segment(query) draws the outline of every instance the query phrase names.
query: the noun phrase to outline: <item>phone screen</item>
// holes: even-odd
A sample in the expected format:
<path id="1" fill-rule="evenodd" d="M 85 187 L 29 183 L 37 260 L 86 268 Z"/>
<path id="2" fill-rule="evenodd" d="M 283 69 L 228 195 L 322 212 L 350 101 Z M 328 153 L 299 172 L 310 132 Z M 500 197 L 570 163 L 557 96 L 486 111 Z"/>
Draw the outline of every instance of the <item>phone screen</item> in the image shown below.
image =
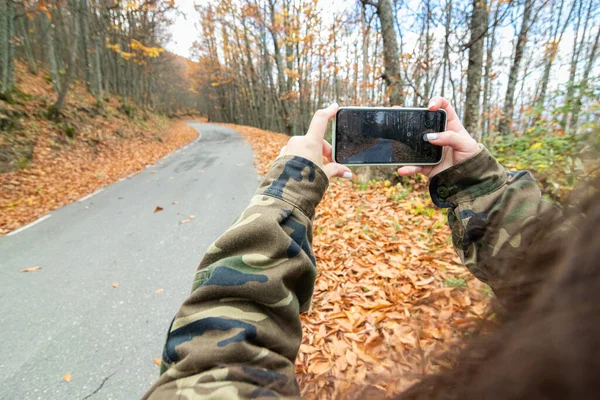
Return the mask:
<path id="1" fill-rule="evenodd" d="M 378 109 L 342 108 L 337 112 L 335 128 L 335 162 L 345 164 L 435 164 L 441 161 L 443 153 L 442 147 L 431 144 L 422 138 L 427 133 L 441 132 L 445 130 L 446 118 L 445 112 L 439 110 L 434 112 L 424 109 Z"/>

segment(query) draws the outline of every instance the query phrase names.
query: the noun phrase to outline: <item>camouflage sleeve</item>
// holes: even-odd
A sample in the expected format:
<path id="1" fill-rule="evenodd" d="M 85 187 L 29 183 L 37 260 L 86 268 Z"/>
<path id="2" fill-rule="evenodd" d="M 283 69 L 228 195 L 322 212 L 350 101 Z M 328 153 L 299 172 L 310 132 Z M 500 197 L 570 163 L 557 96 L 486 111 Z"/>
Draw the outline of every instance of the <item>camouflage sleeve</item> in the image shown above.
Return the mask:
<path id="1" fill-rule="evenodd" d="M 456 251 L 467 268 L 480 280 L 490 285 L 502 303 L 514 294 L 509 292 L 513 287 L 506 282 L 512 277 L 519 256 L 527 249 L 537 232 L 537 217 L 555 207 L 543 199 L 540 188 L 530 173 L 526 171 L 508 172 L 500 165 L 482 144 L 481 150 L 471 158 L 444 171 L 432 178 L 429 188 L 433 202 L 439 207 L 448 208 L 448 221 L 452 231 L 452 240 Z M 519 295 L 525 297 L 532 293 L 524 294 Z"/>
<path id="2" fill-rule="evenodd" d="M 300 157 L 287 156 L 277 159 L 247 208 L 226 232 L 209 247 L 196 272 L 190 296 L 186 299 L 170 326 L 162 358 L 161 377 L 143 398 L 156 399 L 251 399 L 273 397 L 299 397 L 299 388 L 295 378 L 294 363 L 301 341 L 301 325 L 298 313 L 309 309 L 316 273 L 315 259 L 311 248 L 312 238 L 312 221 L 316 207 L 329 184 L 324 172 L 308 160 Z"/>

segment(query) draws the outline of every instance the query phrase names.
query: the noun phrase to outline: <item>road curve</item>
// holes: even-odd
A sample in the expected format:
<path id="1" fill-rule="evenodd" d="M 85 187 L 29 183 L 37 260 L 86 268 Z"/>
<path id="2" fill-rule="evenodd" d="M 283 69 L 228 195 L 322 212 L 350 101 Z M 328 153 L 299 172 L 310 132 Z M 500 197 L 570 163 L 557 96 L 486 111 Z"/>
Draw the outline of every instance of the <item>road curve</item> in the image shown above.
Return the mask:
<path id="1" fill-rule="evenodd" d="M 158 368 L 152 359 L 160 356 L 167 328 L 178 307 L 189 292 L 194 271 L 208 245 L 222 233 L 247 204 L 258 183 L 250 147 L 235 131 L 217 125 L 190 123 L 201 135 L 199 139 L 133 176 L 106 187 L 91 197 L 52 212 L 51 216 L 24 230 L 0 238 L 0 399 L 138 399 L 158 377 Z M 42 270 L 20 274 L 21 269 L 39 265 Z M 63 374 L 71 374 L 71 382 L 62 381 Z M 154 213 L 157 206 L 164 209 Z"/>

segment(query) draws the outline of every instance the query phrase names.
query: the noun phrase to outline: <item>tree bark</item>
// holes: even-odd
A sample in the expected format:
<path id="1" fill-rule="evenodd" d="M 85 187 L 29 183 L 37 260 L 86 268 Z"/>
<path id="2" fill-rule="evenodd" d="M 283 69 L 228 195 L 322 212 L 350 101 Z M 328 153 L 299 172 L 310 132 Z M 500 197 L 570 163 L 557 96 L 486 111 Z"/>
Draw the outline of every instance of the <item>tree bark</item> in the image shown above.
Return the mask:
<path id="1" fill-rule="evenodd" d="M 389 104 L 403 106 L 405 102 L 403 83 L 400 72 L 399 53 L 396 32 L 394 26 L 394 17 L 392 5 L 390 0 L 380 0 L 377 4 L 366 0 L 360 0 L 365 4 L 374 5 L 380 22 L 381 30 L 381 36 L 383 41 L 384 55 L 384 63 L 385 67 L 383 76 L 388 92 Z"/>
<path id="2" fill-rule="evenodd" d="M 445 23 L 444 49 L 443 52 L 443 70 L 442 74 L 441 91 L 441 97 L 445 97 L 446 77 L 446 69 L 449 72 L 450 67 L 449 62 L 449 43 L 450 29 L 452 9 L 452 0 L 448 0 L 445 7 L 446 16 Z"/>
<path id="3" fill-rule="evenodd" d="M 489 134 L 490 124 L 490 102 L 492 78 L 491 76 L 493 63 L 493 53 L 496 45 L 495 40 L 496 30 L 498 23 L 498 15 L 500 11 L 500 5 L 498 4 L 494 11 L 494 24 L 491 31 L 486 40 L 487 42 L 486 58 L 484 72 L 483 108 L 482 113 L 484 120 L 481 128 L 478 133 L 478 140 L 481 141 L 485 135 Z"/>
<path id="4" fill-rule="evenodd" d="M 49 16 L 45 14 L 41 17 L 44 19 L 46 30 L 45 29 L 46 43 L 47 55 L 50 67 L 50 75 L 52 82 L 53 87 L 57 94 L 59 94 L 61 90 L 61 86 L 60 77 L 58 71 L 58 67 L 55 49 L 54 38 L 54 25 L 52 21 Z"/>
<path id="5" fill-rule="evenodd" d="M 521 26 L 515 47 L 514 56 L 510 69 L 503 109 L 503 114 L 499 128 L 500 133 L 504 134 L 508 134 L 512 128 L 512 121 L 514 109 L 514 96 L 522 59 L 526 45 L 528 33 L 530 25 L 531 12 L 534 4 L 534 0 L 525 0 L 524 9 Z"/>
<path id="6" fill-rule="evenodd" d="M 532 125 L 533 125 L 540 120 L 544 108 L 551 70 L 557 54 L 562 37 L 570 21 L 573 12 L 576 6 L 576 2 L 574 2 L 568 15 L 566 20 L 563 25 L 559 36 L 558 31 L 561 24 L 561 15 L 564 4 L 564 0 L 561 0 L 561 5 L 559 11 L 554 33 L 547 44 L 547 50 L 545 56 L 546 60 L 544 68 L 544 72 L 541 81 L 540 91 L 536 102 L 534 119 Z"/>
<path id="7" fill-rule="evenodd" d="M 285 133 L 290 136 L 292 135 L 292 125 L 289 112 L 287 105 L 287 87 L 283 65 L 281 50 L 279 44 L 279 39 L 275 29 L 276 19 L 275 0 L 269 0 L 271 19 L 271 26 L 269 29 L 273 40 L 274 56 L 278 74 L 279 97 L 278 100 L 280 107 L 280 112 L 284 122 L 285 128 Z"/>
<path id="8" fill-rule="evenodd" d="M 577 98 L 574 100 L 572 116 L 570 124 L 570 130 L 576 129 L 578 121 L 581 108 L 582 100 L 588 85 L 589 77 L 594 65 L 597 54 L 600 38 L 600 27 L 598 27 L 594 42 L 588 54 L 587 58 L 587 62 L 582 79 L 579 85 L 579 92 Z"/>
<path id="9" fill-rule="evenodd" d="M 367 22 L 366 15 L 366 9 L 364 3 L 361 8 L 361 16 L 362 38 L 362 71 L 361 94 L 361 104 L 365 105 L 369 104 L 368 94 L 369 70 L 369 66 L 370 62 L 369 57 L 369 41 L 370 25 L 370 21 Z"/>
<path id="10" fill-rule="evenodd" d="M 8 69 L 9 57 L 9 45 L 10 45 L 8 33 L 8 0 L 0 0 L 0 94 L 4 94 L 5 90 L 5 73 Z"/>
<path id="11" fill-rule="evenodd" d="M 470 30 L 471 34 L 469 46 L 469 60 L 467 74 L 467 84 L 465 106 L 463 123 L 466 129 L 473 134 L 479 129 L 480 113 L 480 98 L 483 57 L 484 39 L 487 28 L 488 17 L 486 0 L 473 0 L 473 10 L 470 23 Z"/>
<path id="12" fill-rule="evenodd" d="M 37 65 L 32 51 L 27 28 L 26 19 L 28 17 L 22 16 L 24 17 L 19 18 L 19 22 L 21 30 L 21 36 L 23 43 L 23 47 L 26 57 L 28 65 L 28 69 L 31 74 L 37 74 Z"/>
<path id="13" fill-rule="evenodd" d="M 6 0 L 5 13 L 4 15 L 0 15 L 0 17 L 6 21 L 1 28 L 0 35 L 2 36 L 0 39 L 3 43 L 1 48 L 3 52 L 2 55 L 2 76 L 0 88 L 0 95 L 6 98 L 10 97 L 14 83 L 14 35 L 15 31 L 14 24 L 15 16 L 14 3 L 10 0 Z"/>
<path id="14" fill-rule="evenodd" d="M 580 53 L 587 35 L 588 22 L 590 21 L 590 16 L 592 8 L 592 1 L 589 2 L 586 18 L 584 24 L 584 28 L 581 37 L 581 41 L 579 41 L 579 31 L 582 15 L 582 9 L 584 1 L 580 0 L 574 37 L 573 48 L 570 66 L 569 80 L 567 84 L 567 92 L 565 102 L 565 110 L 561 124 L 562 128 L 566 131 L 568 127 L 568 122 L 569 114 L 571 110 L 573 102 L 575 90 L 575 82 L 578 66 Z"/>
<path id="15" fill-rule="evenodd" d="M 76 0 L 72 1 L 73 15 L 73 34 L 70 55 L 69 67 L 66 80 L 56 102 L 49 111 L 50 116 L 53 118 L 58 118 L 64 106 L 66 98 L 69 88 L 75 77 L 76 73 L 78 53 L 78 42 L 80 33 L 79 18 L 79 8 Z"/>

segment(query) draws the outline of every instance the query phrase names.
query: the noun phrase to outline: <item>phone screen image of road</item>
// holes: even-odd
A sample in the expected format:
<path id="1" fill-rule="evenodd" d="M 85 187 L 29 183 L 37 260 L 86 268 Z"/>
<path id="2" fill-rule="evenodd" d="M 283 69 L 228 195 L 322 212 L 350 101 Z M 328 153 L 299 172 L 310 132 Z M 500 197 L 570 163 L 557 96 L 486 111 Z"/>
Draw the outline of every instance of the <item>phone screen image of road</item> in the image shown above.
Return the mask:
<path id="1" fill-rule="evenodd" d="M 337 115 L 336 126 L 335 151 L 336 161 L 343 164 L 406 164 L 431 164 L 441 162 L 442 148 L 434 145 L 424 140 L 423 136 L 428 133 L 441 132 L 445 126 L 445 114 L 439 111 L 390 109 L 383 110 L 355 109 L 340 109 Z"/>

